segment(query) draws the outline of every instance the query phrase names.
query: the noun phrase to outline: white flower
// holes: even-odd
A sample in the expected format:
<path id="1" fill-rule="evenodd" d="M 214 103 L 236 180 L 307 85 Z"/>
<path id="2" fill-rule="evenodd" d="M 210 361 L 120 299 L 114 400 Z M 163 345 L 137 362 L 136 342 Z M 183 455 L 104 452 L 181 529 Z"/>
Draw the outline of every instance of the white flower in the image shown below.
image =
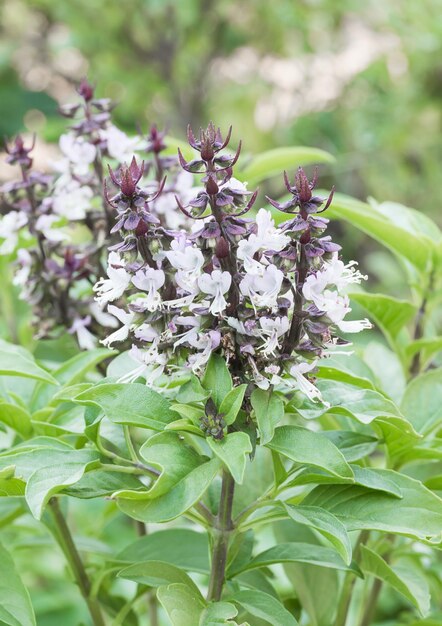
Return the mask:
<path id="1" fill-rule="evenodd" d="M 204 263 L 204 257 L 200 249 L 194 246 L 185 245 L 185 240 L 181 238 L 178 240 L 171 241 L 171 250 L 165 253 L 171 265 L 176 269 L 190 274 L 197 275 L 201 274 L 201 269 Z"/>
<path id="2" fill-rule="evenodd" d="M 158 291 L 164 284 L 165 280 L 165 275 L 163 270 L 149 268 L 145 269 L 141 269 L 137 271 L 132 279 L 132 283 L 140 290 L 148 293 L 141 301 L 146 310 L 153 312 L 161 307 L 161 297 Z"/>
<path id="3" fill-rule="evenodd" d="M 351 311 L 348 296 L 342 295 L 342 291 L 350 284 L 357 283 L 367 278 L 354 268 L 355 262 L 353 261 L 346 265 L 334 255 L 331 261 L 325 264 L 322 270 L 307 277 L 303 287 L 303 294 L 306 299 L 313 302 L 317 308 L 321 311 L 343 332 L 350 333 L 358 332 L 373 326 L 367 319 L 351 321 L 344 321 L 344 317 Z"/>
<path id="4" fill-rule="evenodd" d="M 244 193 L 244 194 L 248 192 L 246 183 L 244 183 L 233 177 L 232 177 L 225 183 L 221 185 L 220 184 L 220 189 L 229 188 L 233 190 L 238 193 Z"/>
<path id="5" fill-rule="evenodd" d="M 12 281 L 15 286 L 21 287 L 25 287 L 29 279 L 31 270 L 32 262 L 32 258 L 30 254 L 27 249 L 19 249 L 17 252 L 17 259 L 20 269 L 15 272 L 14 276 Z"/>
<path id="6" fill-rule="evenodd" d="M 259 307 L 264 307 L 271 308 L 276 306 L 284 275 L 275 265 L 271 264 L 264 268 L 262 274 L 247 274 L 241 281 L 239 286 L 241 293 L 245 296 L 249 297 L 254 308 Z"/>
<path id="7" fill-rule="evenodd" d="M 206 364 L 209 359 L 212 352 L 215 349 L 219 346 L 220 338 L 220 333 L 216 331 L 210 331 L 207 333 L 200 333 L 190 337 L 186 340 L 192 347 L 196 348 L 198 353 L 189 355 L 188 362 L 192 369 L 195 373 L 201 370 Z"/>
<path id="8" fill-rule="evenodd" d="M 146 342 L 151 343 L 159 337 L 158 331 L 149 324 L 150 323 L 145 322 L 135 329 L 134 334 L 136 338 Z"/>
<path id="9" fill-rule="evenodd" d="M 260 336 L 263 337 L 267 337 L 261 347 L 263 354 L 267 355 L 272 354 L 274 355 L 275 351 L 279 346 L 279 338 L 285 334 L 289 329 L 289 321 L 287 316 L 273 318 L 261 317 L 259 321 L 261 327 Z"/>
<path id="10" fill-rule="evenodd" d="M 138 137 L 130 138 L 122 131 L 115 126 L 111 125 L 109 127 L 101 131 L 100 132 L 100 138 L 107 142 L 107 150 L 110 156 L 121 163 L 126 162 L 130 162 L 134 156 L 134 152 L 141 147 L 140 141 Z"/>
<path id="11" fill-rule="evenodd" d="M 226 271 L 214 270 L 211 274 L 205 273 L 198 278 L 198 285 L 201 291 L 213 297 L 213 301 L 210 307 L 210 312 L 214 315 L 220 314 L 225 308 L 227 304 L 223 294 L 224 294 L 230 289 L 232 278 L 230 273 Z"/>
<path id="12" fill-rule="evenodd" d="M 133 323 L 135 317 L 135 313 L 131 312 L 127 312 L 113 305 L 109 305 L 107 309 L 109 313 L 119 320 L 122 324 L 124 325 L 100 342 L 104 345 L 108 347 L 113 343 L 118 342 L 124 341 L 128 337 L 130 329 Z"/>
<path id="13" fill-rule="evenodd" d="M 103 307 L 99 305 L 99 303 L 95 301 L 90 304 L 89 308 L 92 315 L 100 325 L 105 327 L 112 328 L 118 328 L 118 322 L 116 318 L 112 315 L 103 310 Z"/>
<path id="14" fill-rule="evenodd" d="M 185 293 L 196 294 L 198 291 L 197 279 L 201 274 L 202 267 L 204 263 L 204 257 L 201 250 L 193 246 L 186 246 L 185 238 L 180 238 L 171 242 L 171 250 L 163 254 L 168 258 L 171 264 L 177 271 L 175 275 L 175 282 Z M 166 303 L 170 307 L 172 301 Z M 175 306 L 181 302 L 177 300 Z"/>
<path id="15" fill-rule="evenodd" d="M 26 213 L 19 211 L 11 211 L 2 217 L 0 221 L 0 238 L 6 239 L 0 247 L 0 254 L 3 255 L 10 254 L 16 248 L 18 241 L 18 233 L 22 226 L 26 224 L 28 220 Z"/>
<path id="16" fill-rule="evenodd" d="M 90 187 L 81 185 L 76 181 L 71 179 L 67 181 L 65 179 L 62 184 L 56 186 L 53 197 L 53 209 L 55 213 L 70 220 L 80 220 L 85 218 L 87 212 L 91 207 L 91 203 L 93 196 L 93 192 Z"/>
<path id="17" fill-rule="evenodd" d="M 290 374 L 295 380 L 300 391 L 305 394 L 308 398 L 314 402 L 322 400 L 321 394 L 318 388 L 309 381 L 304 375 L 312 370 L 316 367 L 317 361 L 313 361 L 312 363 L 303 362 L 293 365 L 290 369 Z"/>
<path id="18" fill-rule="evenodd" d="M 61 135 L 59 142 L 60 149 L 67 158 L 70 164 L 72 164 L 73 172 L 79 176 L 88 174 L 89 166 L 94 160 L 96 156 L 96 148 L 82 137 L 78 137 L 72 133 L 71 133 Z M 66 171 L 65 163 L 61 162 L 55 166 L 61 171 Z"/>
<path id="19" fill-rule="evenodd" d="M 246 272 L 259 273 L 261 264 L 253 258 L 256 253 L 260 251 L 273 251 L 278 252 L 284 249 L 291 239 L 275 227 L 270 211 L 261 208 L 256 216 L 257 230 L 256 234 L 252 233 L 248 238 L 239 242 L 237 255 L 239 259 L 243 260 Z"/>
<path id="20" fill-rule="evenodd" d="M 119 254 L 115 252 L 110 252 L 108 260 L 108 266 L 107 271 L 108 279 L 101 278 L 96 284 L 93 289 L 97 294 L 96 301 L 102 306 L 107 303 L 115 300 L 122 296 L 124 292 L 130 284 L 131 278 L 130 274 L 125 271 L 124 263 Z"/>
<path id="21" fill-rule="evenodd" d="M 176 347 L 185 343 L 190 343 L 197 339 L 198 333 L 202 320 L 200 316 L 194 316 L 189 315 L 185 316 L 177 316 L 174 320 L 175 325 L 182 326 L 191 327 L 184 332 L 180 334 L 176 335 L 177 339 L 174 343 L 174 351 Z"/>
<path id="22" fill-rule="evenodd" d="M 54 242 L 61 242 L 70 238 L 58 228 L 53 228 L 53 225 L 60 222 L 60 217 L 56 215 L 45 215 L 40 216 L 37 220 L 35 224 L 35 228 L 42 233 L 47 240 Z"/>
<path id="23" fill-rule="evenodd" d="M 165 354 L 159 353 L 156 343 L 153 343 L 148 350 L 142 350 L 135 345 L 134 344 L 129 352 L 130 356 L 138 365 L 132 370 L 123 376 L 117 381 L 120 383 L 131 383 L 139 377 L 141 376 L 146 378 L 146 386 L 152 386 L 155 381 L 163 372 L 167 363 L 167 358 Z"/>
<path id="24" fill-rule="evenodd" d="M 80 348 L 86 350 L 91 350 L 95 348 L 96 342 L 96 337 L 86 328 L 91 322 L 91 316 L 88 316 L 84 318 L 76 318 L 71 326 L 68 331 L 71 334 L 76 334 L 78 343 Z"/>

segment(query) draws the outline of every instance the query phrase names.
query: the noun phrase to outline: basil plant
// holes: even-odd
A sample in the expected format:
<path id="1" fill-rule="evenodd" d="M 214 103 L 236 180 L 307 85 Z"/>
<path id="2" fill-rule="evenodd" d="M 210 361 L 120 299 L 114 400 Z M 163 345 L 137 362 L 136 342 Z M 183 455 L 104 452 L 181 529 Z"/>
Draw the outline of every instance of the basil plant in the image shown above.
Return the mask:
<path id="1" fill-rule="evenodd" d="M 2 530 L 0 581 L 0 623 L 15 626 L 62 624 L 97 626 L 356 626 L 442 623 L 441 560 L 442 501 L 441 430 L 442 426 L 441 299 L 442 234 L 435 224 L 414 210 L 391 203 L 362 202 L 337 194 L 316 192 L 317 172 L 310 179 L 300 165 L 332 160 L 325 152 L 306 148 L 282 148 L 242 160 L 240 142 L 230 151 L 231 129 L 225 135 L 212 123 L 196 134 L 188 128 L 188 147 L 152 127 L 147 136 L 129 137 L 111 123 L 111 103 L 95 98 L 93 87 L 85 81 L 79 86 L 80 103 L 62 109 L 73 125 L 60 139 L 61 157 L 51 174 L 34 172 L 31 146 L 20 137 L 7 145 L 8 161 L 18 166 L 20 180 L 3 184 L 0 241 L 2 263 L 14 286 L 5 285 L 5 297 L 25 299 L 37 341 L 27 347 L 0 342 L 0 526 Z M 330 218 L 348 222 L 386 248 L 383 263 L 406 277 L 408 296 L 402 299 L 370 290 L 370 283 L 327 232 Z M 278 198 L 260 196 L 255 186 L 282 170 Z"/>

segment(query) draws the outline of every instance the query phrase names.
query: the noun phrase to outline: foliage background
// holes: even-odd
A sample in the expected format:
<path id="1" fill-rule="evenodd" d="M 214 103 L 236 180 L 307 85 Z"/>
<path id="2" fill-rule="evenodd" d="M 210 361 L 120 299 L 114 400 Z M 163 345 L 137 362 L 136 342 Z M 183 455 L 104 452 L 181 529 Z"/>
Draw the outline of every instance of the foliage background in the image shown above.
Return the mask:
<path id="1" fill-rule="evenodd" d="M 78 0 L 55 2 L 51 0 L 3 0 L 0 10 L 0 82 L 2 94 L 0 105 L 0 133 L 10 135 L 24 128 L 41 133 L 49 140 L 55 137 L 61 123 L 56 114 L 56 102 L 72 98 L 72 85 L 86 74 L 99 85 L 99 93 L 120 100 L 116 120 L 129 131 L 134 130 L 134 121 L 166 123 L 174 134 L 181 134 L 187 123 L 204 126 L 211 117 L 221 125 L 233 124 L 251 152 L 279 145 L 301 144 L 324 148 L 337 156 L 337 164 L 329 176 L 338 181 L 339 190 L 362 198 L 372 195 L 383 200 L 393 200 L 436 214 L 442 185 L 438 167 L 442 153 L 441 132 L 442 25 L 439 0 L 414 2 L 359 0 L 284 0 L 237 3 L 220 0 L 127 0 L 123 2 Z"/>

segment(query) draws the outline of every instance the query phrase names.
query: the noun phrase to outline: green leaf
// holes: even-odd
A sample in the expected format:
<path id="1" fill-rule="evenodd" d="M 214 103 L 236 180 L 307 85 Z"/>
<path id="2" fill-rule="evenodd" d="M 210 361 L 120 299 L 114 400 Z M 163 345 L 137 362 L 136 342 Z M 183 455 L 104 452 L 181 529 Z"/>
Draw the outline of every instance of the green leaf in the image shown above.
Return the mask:
<path id="1" fill-rule="evenodd" d="M 328 380 L 319 380 L 317 385 L 321 392 L 323 399 L 331 405 L 329 409 L 310 403 L 304 402 L 302 406 L 296 409 L 304 419 L 314 419 L 319 417 L 326 413 L 340 414 L 353 417 L 363 424 L 369 424 L 378 417 L 395 416 L 401 417 L 401 413 L 394 403 L 378 392 L 370 389 L 365 389 L 336 381 Z"/>
<path id="2" fill-rule="evenodd" d="M 352 557 L 352 546 L 348 534 L 344 525 L 333 515 L 327 511 L 318 507 L 296 506 L 285 504 L 285 508 L 289 516 L 296 522 L 315 529 L 331 543 L 347 565 L 350 565 Z"/>
<path id="3" fill-rule="evenodd" d="M 213 400 L 219 411 L 222 402 L 232 388 L 233 385 L 231 376 L 224 359 L 219 354 L 212 353 L 207 366 L 202 380 L 202 384 L 205 389 L 211 392 Z"/>
<path id="4" fill-rule="evenodd" d="M 10 555 L 0 543 L 0 621 L 4 624 L 10 626 L 36 626 L 35 616 L 29 595 L 17 572 L 13 561 Z"/>
<path id="5" fill-rule="evenodd" d="M 317 377 L 323 379 L 338 381 L 366 389 L 375 389 L 373 382 L 368 378 L 357 376 L 350 372 L 339 369 L 339 368 L 321 364 L 318 368 Z"/>
<path id="6" fill-rule="evenodd" d="M 139 500 L 117 497 L 117 503 L 121 511 L 139 521 L 159 523 L 175 519 L 184 513 L 196 503 L 206 491 L 219 469 L 219 462 L 216 458 L 197 467 L 179 482 L 167 493 L 156 498 Z"/>
<path id="7" fill-rule="evenodd" d="M 34 379 L 47 382 L 53 385 L 59 384 L 51 374 L 38 365 L 32 355 L 22 347 L 13 345 L 0 340 L 0 375 L 16 376 Z"/>
<path id="8" fill-rule="evenodd" d="M 403 498 L 399 499 L 378 491 L 374 491 L 358 485 L 322 485 L 317 487 L 303 500 L 303 504 L 324 508 L 340 519 L 348 531 L 366 529 L 400 534 L 437 543 L 441 541 L 442 517 L 442 500 L 423 486 L 421 482 L 394 471 L 377 469 L 377 473 L 386 478 L 392 480 L 401 491 Z"/>
<path id="9" fill-rule="evenodd" d="M 174 583 L 167 586 L 158 587 L 157 595 L 158 599 L 166 612 L 171 622 L 172 626 L 197 626 L 200 622 L 200 617 L 206 605 L 201 595 L 192 588 L 182 583 Z"/>
<path id="10" fill-rule="evenodd" d="M 333 626 L 336 608 L 336 599 L 339 595 L 340 589 L 338 570 L 321 567 L 304 563 L 283 563 L 284 571 L 292 585 L 294 591 L 311 622 L 311 626 Z M 319 540 L 307 526 L 298 524 L 290 520 L 278 522 L 274 525 L 274 532 L 276 540 L 280 543 L 289 542 L 291 538 L 296 537 L 297 541 L 319 544 Z"/>
<path id="11" fill-rule="evenodd" d="M 251 395 L 251 403 L 254 410 L 260 435 L 260 444 L 264 445 L 271 441 L 274 435 L 275 427 L 284 416 L 284 405 L 282 399 L 271 390 L 266 391 L 256 388 Z"/>
<path id="12" fill-rule="evenodd" d="M 273 564 L 282 563 L 298 562 L 307 563 L 323 567 L 347 571 L 351 570 L 359 575 L 359 570 L 355 564 L 347 566 L 335 550 L 321 546 L 308 543 L 297 542 L 291 543 L 282 543 L 272 547 L 256 556 L 247 564 L 231 575 L 236 575 L 241 572 L 257 568 L 266 567 Z"/>
<path id="13" fill-rule="evenodd" d="M 171 432 L 163 432 L 150 437 L 140 449 L 140 454 L 147 463 L 160 471 L 160 475 L 148 492 L 149 496 L 153 498 L 160 496 L 166 493 L 177 483 L 194 469 L 200 465 L 204 460 L 194 449 L 183 441 L 178 434 Z"/>
<path id="14" fill-rule="evenodd" d="M 415 355 L 420 352 L 421 369 L 425 369 L 425 366 L 431 361 L 433 356 L 442 350 L 442 337 L 439 336 L 435 337 L 426 337 L 410 342 L 405 348 L 405 355 L 407 359 L 408 365 L 411 365 L 412 360 Z"/>
<path id="15" fill-rule="evenodd" d="M 241 408 L 247 386 L 245 383 L 234 388 L 225 396 L 219 408 L 219 412 L 223 415 L 225 423 L 228 425 L 234 424 L 239 411 Z"/>
<path id="16" fill-rule="evenodd" d="M 199 625 L 197 626 L 221 626 L 227 624 L 227 625 L 236 626 L 236 622 L 229 621 L 236 616 L 238 612 L 235 606 L 227 602 L 211 602 L 201 615 Z M 248 626 L 245 624 L 241 624 L 241 626 Z"/>
<path id="17" fill-rule="evenodd" d="M 112 495 L 115 492 L 121 490 L 145 490 L 145 485 L 140 482 L 136 477 L 130 474 L 106 470 L 106 465 L 102 469 L 92 470 L 85 473 L 78 482 L 62 490 L 63 494 L 77 498 L 86 499 L 99 498 Z"/>
<path id="18" fill-rule="evenodd" d="M 361 305 L 367 312 L 371 320 L 376 323 L 393 349 L 397 350 L 397 337 L 402 328 L 415 317 L 417 313 L 417 307 L 410 302 L 404 300 L 400 300 L 381 294 L 357 293 L 350 293 L 351 299 Z"/>
<path id="19" fill-rule="evenodd" d="M 407 387 L 401 405 L 401 409 L 403 413 L 418 431 L 424 435 L 426 435 L 436 428 L 440 428 L 442 420 L 442 367 L 422 374 L 411 381 Z"/>
<path id="20" fill-rule="evenodd" d="M 434 245 L 431 239 L 423 235 L 417 236 L 391 222 L 380 212 L 368 204 L 341 194 L 335 194 L 332 205 L 326 212 L 329 217 L 348 221 L 348 222 L 373 238 L 396 254 L 405 259 L 421 272 L 426 272 L 431 265 Z"/>
<path id="21" fill-rule="evenodd" d="M 211 438 L 207 439 L 209 446 L 216 455 L 225 465 L 232 475 L 236 483 L 242 484 L 247 461 L 247 457 L 252 451 L 252 445 L 249 436 L 243 432 L 228 433 L 222 440 L 215 440 Z"/>
<path id="22" fill-rule="evenodd" d="M 207 574 L 209 571 L 209 547 L 207 535 L 190 529 L 177 528 L 156 531 L 138 539 L 119 552 L 115 558 L 116 561 L 131 562 L 159 560 L 170 563 L 185 570 Z"/>
<path id="23" fill-rule="evenodd" d="M 295 626 L 299 623 L 295 619 L 282 604 L 279 600 L 261 591 L 249 590 L 241 590 L 228 599 L 240 605 L 251 614 L 275 626 Z"/>
<path id="24" fill-rule="evenodd" d="M 97 348 L 92 350 L 82 351 L 62 364 L 59 368 L 53 371 L 53 375 L 60 385 L 67 387 L 73 385 L 82 380 L 87 372 L 93 368 L 99 363 L 115 354 L 115 351 L 103 348 Z M 46 384 L 40 384 L 35 389 L 32 400 L 32 406 L 34 410 L 48 404 L 54 393 L 54 389 Z"/>
<path id="25" fill-rule="evenodd" d="M 424 616 L 429 612 L 430 606 L 430 596 L 428 586 L 423 576 L 416 577 L 416 572 L 411 572 L 405 568 L 391 566 L 379 555 L 364 545 L 361 545 L 361 552 L 360 565 L 363 572 L 374 576 L 392 587 L 410 601 L 420 612 Z"/>
<path id="26" fill-rule="evenodd" d="M 9 467 L 6 467 L 0 470 L 0 497 L 8 497 L 25 496 L 25 491 L 26 483 L 22 480 L 15 477 L 15 469 L 14 465 Z"/>
<path id="27" fill-rule="evenodd" d="M 158 587 L 162 585 L 167 585 L 173 583 L 181 583 L 192 589 L 199 595 L 198 588 L 189 576 L 181 568 L 166 562 L 149 560 L 151 561 L 138 562 L 133 565 L 127 567 L 118 572 L 118 577 L 130 580 L 152 587 Z"/>
<path id="28" fill-rule="evenodd" d="M 314 148 L 301 146 L 288 146 L 270 150 L 259 154 L 243 169 L 235 173 L 239 180 L 246 181 L 251 187 L 263 181 L 274 176 L 280 176 L 284 170 L 291 170 L 303 165 L 323 163 L 334 163 L 334 157 L 330 154 L 322 150 Z"/>
<path id="29" fill-rule="evenodd" d="M 296 426 L 281 426 L 276 429 L 274 437 L 266 446 L 280 453 L 298 463 L 311 465 L 325 470 L 335 475 L 349 478 L 353 478 L 353 473 L 339 449 L 328 439 L 324 435 Z"/>
<path id="30" fill-rule="evenodd" d="M 103 383 L 95 386 L 87 391 L 82 393 L 74 398 L 74 402 L 89 406 L 97 406 L 102 409 L 107 417 L 115 423 L 126 424 L 159 431 L 163 430 L 166 425 L 178 417 L 177 413 L 171 410 L 169 403 L 163 396 L 142 384 L 136 383 L 127 384 L 109 383 Z"/>
<path id="31" fill-rule="evenodd" d="M 177 394 L 176 399 L 178 403 L 188 404 L 188 403 L 204 401 L 211 395 L 207 390 L 203 388 L 199 380 L 196 376 L 192 374 L 189 381 L 188 381 L 181 386 Z"/>
<path id="32" fill-rule="evenodd" d="M 327 437 L 335 446 L 337 446 L 344 456 L 347 462 L 353 462 L 369 456 L 377 447 L 378 443 L 378 439 L 373 436 L 367 435 L 352 431 L 335 430 L 331 431 L 324 431 L 323 435 Z"/>
<path id="33" fill-rule="evenodd" d="M 31 414 L 23 408 L 17 405 L 4 402 L 0 402 L 0 421 L 17 432 L 22 438 L 26 438 L 30 436 L 33 430 L 31 422 Z"/>
<path id="34" fill-rule="evenodd" d="M 385 475 L 382 470 L 371 468 L 364 468 L 357 465 L 351 465 L 354 473 L 354 478 L 352 481 L 338 477 L 334 477 L 322 472 L 313 472 L 307 470 L 297 475 L 287 486 L 316 483 L 317 484 L 354 484 L 374 490 L 384 492 L 396 498 L 402 498 L 402 492 L 395 481 Z"/>
<path id="35" fill-rule="evenodd" d="M 54 463 L 54 459 L 50 453 L 48 454 L 47 465 L 35 470 L 28 479 L 26 487 L 26 500 L 31 511 L 36 519 L 40 519 L 45 505 L 53 495 L 63 490 L 64 487 L 71 485 L 79 481 L 88 467 L 97 462 L 98 458 L 98 454 L 91 450 L 74 450 L 64 455 L 63 463 Z M 57 453 L 56 457 L 58 460 L 59 456 Z"/>

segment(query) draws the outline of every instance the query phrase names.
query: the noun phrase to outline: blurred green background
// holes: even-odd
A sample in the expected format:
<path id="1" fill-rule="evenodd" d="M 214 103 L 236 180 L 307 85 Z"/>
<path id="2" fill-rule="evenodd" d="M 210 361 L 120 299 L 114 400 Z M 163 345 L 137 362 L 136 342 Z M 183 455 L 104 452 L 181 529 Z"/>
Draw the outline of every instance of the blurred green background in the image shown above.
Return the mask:
<path id="1" fill-rule="evenodd" d="M 394 200 L 419 209 L 440 221 L 441 174 L 442 25 L 440 0 L 422 0 L 418 2 L 366 0 L 257 0 L 241 3 L 219 0 L 126 0 L 117 3 L 110 0 L 2 0 L 0 7 L 0 134 L 10 135 L 24 129 L 36 131 L 48 141 L 56 138 L 64 123 L 56 115 L 56 102 L 73 100 L 73 87 L 84 74 L 98 85 L 98 93 L 120 101 L 115 120 L 128 131 L 134 131 L 136 122 L 143 124 L 155 121 L 180 137 L 188 121 L 198 127 L 212 118 L 220 125 L 234 124 L 234 138 L 242 137 L 249 152 L 289 144 L 311 145 L 331 151 L 338 159 L 335 167 L 323 172 L 323 184 L 336 183 L 338 190 L 362 198 L 372 195 L 380 200 Z"/>

